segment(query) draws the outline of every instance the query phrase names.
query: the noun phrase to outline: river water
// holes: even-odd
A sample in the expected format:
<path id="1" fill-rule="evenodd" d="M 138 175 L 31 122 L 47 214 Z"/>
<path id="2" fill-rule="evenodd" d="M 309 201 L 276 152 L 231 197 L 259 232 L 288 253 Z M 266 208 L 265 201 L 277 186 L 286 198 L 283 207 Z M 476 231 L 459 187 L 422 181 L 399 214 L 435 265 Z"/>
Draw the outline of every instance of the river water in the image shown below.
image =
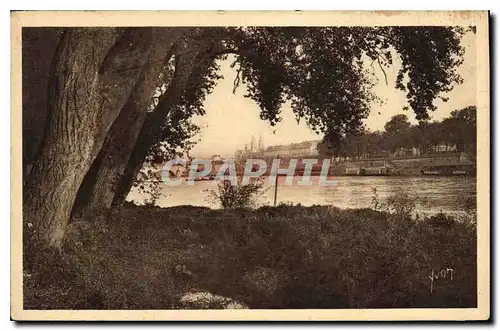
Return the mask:
<path id="1" fill-rule="evenodd" d="M 279 177 L 277 195 L 277 202 L 300 204 L 306 206 L 317 204 L 322 205 L 331 205 L 342 208 L 358 208 L 371 207 L 375 188 L 380 202 L 384 202 L 388 197 L 401 193 L 405 193 L 412 198 L 416 205 L 415 212 L 430 215 L 440 212 L 454 214 L 476 209 L 476 177 L 368 177 L 335 177 L 334 185 L 322 186 L 318 185 L 316 180 L 312 186 L 285 185 L 285 177 Z M 218 208 L 217 204 L 207 199 L 208 191 L 216 188 L 216 181 L 199 181 L 190 186 L 184 184 L 177 186 L 168 186 L 162 183 L 161 187 L 162 195 L 155 203 L 161 207 L 168 207 L 182 205 L 204 206 L 212 208 Z M 274 197 L 274 187 L 265 182 L 265 192 L 259 199 L 259 205 L 272 205 Z M 128 200 L 141 204 L 144 200 L 145 196 L 134 190 L 129 195 Z"/>

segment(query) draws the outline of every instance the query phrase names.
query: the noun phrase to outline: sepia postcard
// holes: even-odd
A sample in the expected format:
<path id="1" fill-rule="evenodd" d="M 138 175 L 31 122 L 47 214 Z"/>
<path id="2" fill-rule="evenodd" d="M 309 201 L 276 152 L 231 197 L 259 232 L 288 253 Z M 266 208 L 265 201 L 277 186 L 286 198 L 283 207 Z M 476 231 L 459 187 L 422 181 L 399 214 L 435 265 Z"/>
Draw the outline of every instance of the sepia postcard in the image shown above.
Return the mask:
<path id="1" fill-rule="evenodd" d="M 18 321 L 58 320 L 251 321 L 307 321 L 488 320 L 490 316 L 490 148 L 489 15 L 488 11 L 272 12 L 20 11 L 11 13 L 12 160 L 11 165 L 11 319 Z"/>

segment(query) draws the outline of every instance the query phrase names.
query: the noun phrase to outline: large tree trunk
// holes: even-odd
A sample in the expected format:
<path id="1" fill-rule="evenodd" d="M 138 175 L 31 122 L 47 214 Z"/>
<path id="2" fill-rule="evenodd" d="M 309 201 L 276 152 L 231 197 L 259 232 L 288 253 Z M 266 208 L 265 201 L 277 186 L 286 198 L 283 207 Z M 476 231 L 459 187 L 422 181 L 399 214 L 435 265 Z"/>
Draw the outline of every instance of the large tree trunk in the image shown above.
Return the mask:
<path id="1" fill-rule="evenodd" d="M 106 28 L 75 28 L 66 30 L 58 47 L 52 71 L 52 78 L 49 84 L 49 114 L 43 142 L 23 192 L 24 208 L 24 220 L 34 224 L 41 243 L 48 247 L 60 248 L 76 195 L 80 185 L 102 145 L 108 130 L 126 101 L 140 73 L 151 48 L 151 28 L 136 28 L 128 29 L 118 38 L 118 32 L 122 29 Z"/>
<path id="2" fill-rule="evenodd" d="M 144 161 L 153 145 L 156 141 L 157 136 L 161 133 L 163 123 L 171 110 L 179 104 L 181 96 L 185 89 L 191 74 L 196 64 L 197 52 L 190 51 L 183 54 L 176 56 L 176 66 L 174 75 L 172 81 L 164 95 L 161 96 L 158 104 L 154 111 L 148 114 L 137 140 L 120 181 L 116 189 L 113 204 L 120 205 L 124 202 L 141 168 Z"/>
<path id="3" fill-rule="evenodd" d="M 173 54 L 172 49 L 175 43 L 189 29 L 179 28 L 155 28 L 153 36 L 153 47 L 147 63 L 132 93 L 113 124 L 106 138 L 104 145 L 80 187 L 73 211 L 73 216 L 87 218 L 106 213 L 112 204 L 116 187 L 124 171 L 134 147 L 143 124 L 154 94 L 160 82 L 160 73 L 166 74 L 164 67 Z M 168 81 L 168 77 L 162 77 L 161 82 Z"/>

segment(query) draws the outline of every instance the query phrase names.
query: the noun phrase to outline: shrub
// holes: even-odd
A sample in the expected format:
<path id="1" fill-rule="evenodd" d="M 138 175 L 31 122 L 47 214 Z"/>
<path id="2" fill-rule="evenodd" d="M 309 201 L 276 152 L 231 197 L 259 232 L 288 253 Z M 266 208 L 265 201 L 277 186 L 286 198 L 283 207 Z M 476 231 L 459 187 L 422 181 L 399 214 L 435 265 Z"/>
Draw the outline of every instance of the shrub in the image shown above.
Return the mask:
<path id="1" fill-rule="evenodd" d="M 148 206 L 155 206 L 159 199 L 165 196 L 162 191 L 163 187 L 162 185 L 161 170 L 153 168 L 148 168 L 142 167 L 136 179 L 134 180 L 133 185 L 141 195 L 145 196 L 143 203 Z"/>
<path id="2" fill-rule="evenodd" d="M 412 195 L 404 191 L 400 191 L 388 197 L 383 201 L 380 199 L 376 188 L 372 188 L 372 206 L 374 210 L 383 211 L 393 215 L 400 219 L 407 219 L 412 217 L 414 212 L 415 212 L 416 202 L 418 200 L 418 196 Z"/>
<path id="3" fill-rule="evenodd" d="M 249 208 L 255 208 L 258 204 L 258 198 L 264 193 L 262 180 L 259 179 L 242 186 L 241 181 L 235 186 L 230 180 L 222 180 L 217 183 L 217 190 L 208 190 L 208 199 L 210 202 L 218 204 L 221 208 L 226 209 Z"/>

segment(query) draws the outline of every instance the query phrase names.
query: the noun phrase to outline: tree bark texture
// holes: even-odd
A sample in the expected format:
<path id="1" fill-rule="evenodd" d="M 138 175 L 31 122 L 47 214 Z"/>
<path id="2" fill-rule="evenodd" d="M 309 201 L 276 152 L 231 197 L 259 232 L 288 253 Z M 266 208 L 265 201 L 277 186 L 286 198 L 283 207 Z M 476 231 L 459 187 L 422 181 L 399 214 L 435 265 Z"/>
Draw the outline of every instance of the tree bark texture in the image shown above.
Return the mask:
<path id="1" fill-rule="evenodd" d="M 118 185 L 131 155 L 146 117 L 147 111 L 151 103 L 156 90 L 160 83 L 160 73 L 165 72 L 164 67 L 172 56 L 172 49 L 175 43 L 187 30 L 182 28 L 155 28 L 153 32 L 153 45 L 150 55 L 135 87 L 112 126 L 107 136 L 104 144 L 99 154 L 86 176 L 79 190 L 73 213 L 76 217 L 93 217 L 107 212 L 111 206 Z M 162 81 L 169 80 L 164 77 Z"/>
<path id="2" fill-rule="evenodd" d="M 164 95 L 161 96 L 158 104 L 154 111 L 148 114 L 139 134 L 137 141 L 116 189 L 113 204 L 120 205 L 124 202 L 151 148 L 155 142 L 156 137 L 161 133 L 163 123 L 173 107 L 177 106 L 188 82 L 192 71 L 196 64 L 197 51 L 193 50 L 176 56 L 176 66 L 172 81 Z"/>
<path id="3" fill-rule="evenodd" d="M 151 48 L 151 28 L 130 28 L 121 33 L 121 29 L 107 28 L 71 28 L 64 32 L 55 55 L 49 87 L 49 112 L 43 141 L 29 177 L 24 186 L 23 198 L 24 202 L 24 220 L 34 224 L 39 240 L 48 247 L 61 248 L 66 228 L 77 192 L 84 177 L 102 146 L 106 134 L 129 95 L 140 73 Z"/>

